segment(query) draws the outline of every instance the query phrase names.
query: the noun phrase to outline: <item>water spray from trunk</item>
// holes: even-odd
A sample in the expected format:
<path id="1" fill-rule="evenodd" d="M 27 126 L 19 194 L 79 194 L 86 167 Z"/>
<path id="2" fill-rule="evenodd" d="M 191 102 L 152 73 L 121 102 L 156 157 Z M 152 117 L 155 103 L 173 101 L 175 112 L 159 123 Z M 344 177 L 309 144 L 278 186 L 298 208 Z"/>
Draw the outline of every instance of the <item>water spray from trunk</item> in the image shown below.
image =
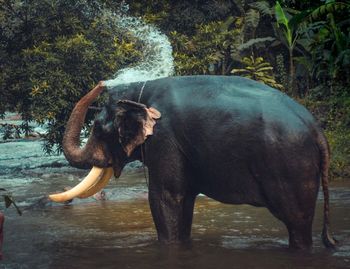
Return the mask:
<path id="1" fill-rule="evenodd" d="M 127 4 L 122 4 L 119 12 L 114 14 L 105 14 L 105 16 L 112 16 L 114 20 L 116 27 L 127 30 L 129 32 L 137 38 L 144 44 L 143 53 L 143 59 L 137 66 L 123 69 L 117 72 L 112 79 L 104 81 L 107 87 L 113 87 L 119 84 L 131 83 L 132 82 L 152 80 L 159 78 L 171 76 L 174 74 L 174 68 L 171 44 L 166 35 L 163 34 L 153 26 L 145 23 L 140 19 L 126 15 L 128 8 Z"/>

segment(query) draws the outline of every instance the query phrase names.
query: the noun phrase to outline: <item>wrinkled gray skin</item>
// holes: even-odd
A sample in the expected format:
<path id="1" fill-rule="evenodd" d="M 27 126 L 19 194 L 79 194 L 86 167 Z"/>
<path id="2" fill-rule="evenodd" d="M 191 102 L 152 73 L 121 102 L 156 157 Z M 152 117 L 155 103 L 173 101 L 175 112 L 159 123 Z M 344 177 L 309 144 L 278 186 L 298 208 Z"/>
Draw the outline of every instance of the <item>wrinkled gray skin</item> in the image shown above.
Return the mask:
<path id="1" fill-rule="evenodd" d="M 202 193 L 220 202 L 232 204 L 246 204 L 267 207 L 273 215 L 284 223 L 288 229 L 290 247 L 303 249 L 312 247 L 312 226 L 317 196 L 321 179 L 325 198 L 323 240 L 326 246 L 333 247 L 335 242 L 329 235 L 328 181 L 329 153 L 327 141 L 312 115 L 305 108 L 277 90 L 245 78 L 217 76 L 190 76 L 165 78 L 146 82 L 140 103 L 155 108 L 163 114 L 154 127 L 154 134 L 146 139 L 143 147 L 144 153 L 144 161 L 141 157 L 141 147 L 137 146 L 129 158 L 123 150 L 127 144 L 137 140 L 142 133 L 142 121 L 147 117 L 143 105 L 117 101 L 126 100 L 137 102 L 143 82 L 121 85 L 109 90 L 109 102 L 95 120 L 94 129 L 85 148 L 79 148 L 79 135 L 87 108 L 104 88 L 102 87 L 87 94 L 76 106 L 67 125 L 63 146 L 66 157 L 73 166 L 84 168 L 94 165 L 101 167 L 113 166 L 117 177 L 126 163 L 137 159 L 145 162 L 149 170 L 149 201 L 159 240 L 168 243 L 184 242 L 190 239 L 193 210 L 196 195 Z"/>

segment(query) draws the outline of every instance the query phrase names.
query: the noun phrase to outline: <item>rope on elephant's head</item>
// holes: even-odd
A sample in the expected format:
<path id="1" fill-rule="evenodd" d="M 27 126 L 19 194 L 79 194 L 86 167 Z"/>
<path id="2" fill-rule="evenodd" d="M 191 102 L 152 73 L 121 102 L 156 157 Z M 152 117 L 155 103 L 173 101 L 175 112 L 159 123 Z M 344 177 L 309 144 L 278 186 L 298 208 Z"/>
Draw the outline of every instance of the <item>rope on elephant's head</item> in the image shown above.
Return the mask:
<path id="1" fill-rule="evenodd" d="M 143 85 L 142 86 L 138 97 L 138 101 L 136 102 L 140 103 L 141 99 L 144 89 L 145 85 L 146 85 L 147 81 L 144 81 Z"/>
<path id="2" fill-rule="evenodd" d="M 143 169 L 145 179 L 147 187 L 149 187 L 149 180 L 146 172 L 145 161 L 144 154 L 143 150 L 144 150 L 143 144 L 141 144 L 141 158 Z"/>
<path id="3" fill-rule="evenodd" d="M 143 145 L 145 144 L 141 144 L 141 149 L 140 147 L 141 153 L 141 158 L 143 169 L 144 175 L 146 182 L 147 187 L 149 187 L 149 181 L 147 176 L 145 164 L 144 151 L 144 147 Z M 138 97 L 138 101 L 136 102 L 140 103 L 141 99 L 145 86 L 147 82 L 148 81 L 144 81 L 144 82 L 140 90 L 139 96 Z"/>

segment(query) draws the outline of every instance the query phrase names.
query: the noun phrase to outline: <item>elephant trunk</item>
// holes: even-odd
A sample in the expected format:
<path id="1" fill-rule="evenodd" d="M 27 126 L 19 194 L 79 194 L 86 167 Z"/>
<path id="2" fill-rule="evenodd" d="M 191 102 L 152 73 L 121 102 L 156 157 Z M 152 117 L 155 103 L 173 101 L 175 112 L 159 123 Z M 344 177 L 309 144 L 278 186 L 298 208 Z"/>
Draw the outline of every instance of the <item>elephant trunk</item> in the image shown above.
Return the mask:
<path id="1" fill-rule="evenodd" d="M 84 124 L 86 114 L 89 106 L 98 96 L 102 92 L 104 88 L 103 82 L 99 82 L 97 86 L 78 101 L 73 110 L 67 123 L 62 145 L 64 154 L 66 158 L 72 166 L 79 168 L 88 168 L 94 165 L 106 167 L 110 158 L 107 155 L 106 146 L 102 142 L 97 140 L 93 132 L 91 134 L 85 146 L 81 148 L 80 145 L 80 133 Z"/>
<path id="2" fill-rule="evenodd" d="M 113 160 L 110 150 L 108 150 L 106 142 L 98 136 L 99 129 L 95 125 L 85 146 L 81 148 L 80 145 L 80 133 L 84 123 L 86 114 L 89 106 L 97 97 L 102 92 L 104 88 L 103 82 L 100 82 L 96 87 L 79 100 L 79 101 L 75 106 L 71 114 L 67 124 L 63 140 L 63 150 L 66 158 L 72 166 L 80 168 L 88 168 L 92 166 L 92 168 L 88 175 L 76 186 L 61 193 L 57 193 L 49 195 L 49 199 L 55 202 L 65 202 L 75 198 L 86 198 L 93 195 L 105 187 L 114 172 L 115 176 L 119 177 L 121 173 L 122 167 L 119 160 L 115 159 Z"/>

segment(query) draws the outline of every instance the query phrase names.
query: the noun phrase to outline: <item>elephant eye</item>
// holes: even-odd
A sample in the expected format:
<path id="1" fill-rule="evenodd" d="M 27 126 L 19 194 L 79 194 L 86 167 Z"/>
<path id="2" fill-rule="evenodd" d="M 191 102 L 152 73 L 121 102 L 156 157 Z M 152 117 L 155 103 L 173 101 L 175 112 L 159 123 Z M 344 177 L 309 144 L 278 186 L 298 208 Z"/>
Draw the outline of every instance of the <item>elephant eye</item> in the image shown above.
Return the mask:
<path id="1" fill-rule="evenodd" d="M 113 133 L 115 129 L 114 130 L 113 120 L 111 116 L 113 114 L 109 113 L 107 112 L 109 112 L 107 107 L 104 107 L 102 111 L 99 113 L 98 114 L 95 119 L 95 125 L 96 129 L 100 132 L 97 132 L 101 135 L 109 134 Z"/>
<path id="2" fill-rule="evenodd" d="M 101 128 L 102 132 L 108 134 L 112 133 L 114 129 L 114 126 L 112 121 L 108 122 L 102 125 Z"/>

